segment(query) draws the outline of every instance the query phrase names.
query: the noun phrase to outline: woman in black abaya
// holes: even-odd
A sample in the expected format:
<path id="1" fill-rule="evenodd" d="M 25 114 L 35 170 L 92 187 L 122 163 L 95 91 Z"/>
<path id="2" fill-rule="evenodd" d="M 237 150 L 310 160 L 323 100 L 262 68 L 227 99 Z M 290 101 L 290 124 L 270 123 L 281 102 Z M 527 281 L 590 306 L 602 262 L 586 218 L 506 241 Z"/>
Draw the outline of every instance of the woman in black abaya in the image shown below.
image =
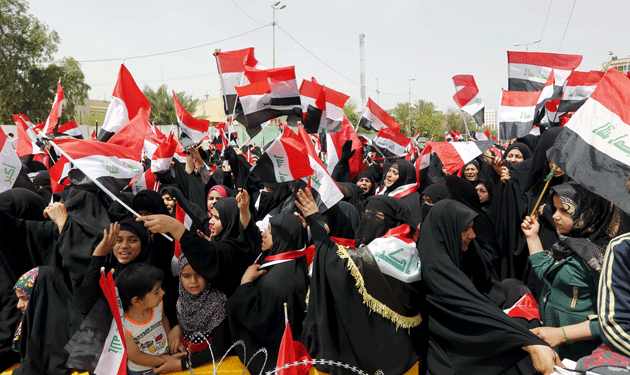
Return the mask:
<path id="1" fill-rule="evenodd" d="M 499 374 L 504 372 L 530 353 L 537 370 L 549 375 L 559 360 L 547 344 L 507 315 L 483 294 L 479 292 L 465 271 L 465 252 L 469 250 L 474 236 L 471 225 L 479 214 L 457 201 L 444 200 L 435 204 L 422 226 L 418 240 L 418 250 L 422 263 L 423 290 L 426 297 L 423 310 L 424 323 L 428 333 L 428 341 L 422 350 L 426 359 L 426 373 L 444 375 L 461 373 L 472 374 Z"/>
<path id="2" fill-rule="evenodd" d="M 401 158 L 395 161 L 388 170 L 383 181 L 383 187 L 377 191 L 376 195 L 385 195 L 399 198 L 407 205 L 413 221 L 413 226 L 417 229 L 418 225 L 421 221 L 420 197 L 417 191 L 418 188 L 415 168 L 411 162 Z"/>
<path id="3" fill-rule="evenodd" d="M 263 371 L 269 371 L 275 368 L 281 341 L 285 328 L 285 317 L 282 304 L 287 303 L 289 322 L 293 337 L 300 337 L 306 306 L 306 296 L 308 288 L 308 271 L 306 258 L 301 251 L 306 247 L 306 233 L 300 219 L 289 212 L 284 212 L 270 218 L 269 228 L 263 233 L 262 260 L 249 267 L 243 276 L 240 285 L 226 303 L 227 318 L 229 322 L 232 341 L 243 340 L 250 358 L 259 348 L 267 348 L 267 361 Z M 263 356 L 257 356 L 247 368 L 252 373 L 260 373 L 264 360 Z M 244 361 L 242 350 L 237 347 L 237 352 Z"/>

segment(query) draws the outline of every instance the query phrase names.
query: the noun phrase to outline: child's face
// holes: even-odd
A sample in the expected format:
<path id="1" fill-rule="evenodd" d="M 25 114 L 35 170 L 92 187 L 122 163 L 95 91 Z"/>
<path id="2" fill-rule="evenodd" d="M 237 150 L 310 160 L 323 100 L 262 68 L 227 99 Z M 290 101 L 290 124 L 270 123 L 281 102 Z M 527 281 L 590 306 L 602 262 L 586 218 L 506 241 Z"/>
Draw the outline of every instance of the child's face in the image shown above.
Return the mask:
<path id="1" fill-rule="evenodd" d="M 142 302 L 146 308 L 155 308 L 159 306 L 162 300 L 165 293 L 161 287 L 162 282 L 158 282 L 151 291 L 142 298 Z"/>
<path id="2" fill-rule="evenodd" d="M 202 292 L 205 288 L 206 284 L 206 280 L 198 274 L 195 271 L 190 265 L 185 265 L 180 276 L 182 285 L 186 291 L 192 295 L 197 295 Z"/>
<path id="3" fill-rule="evenodd" d="M 113 249 L 114 254 L 120 264 L 127 264 L 134 260 L 140 253 L 142 244 L 140 238 L 133 233 L 125 230 L 120 230 L 116 243 Z"/>

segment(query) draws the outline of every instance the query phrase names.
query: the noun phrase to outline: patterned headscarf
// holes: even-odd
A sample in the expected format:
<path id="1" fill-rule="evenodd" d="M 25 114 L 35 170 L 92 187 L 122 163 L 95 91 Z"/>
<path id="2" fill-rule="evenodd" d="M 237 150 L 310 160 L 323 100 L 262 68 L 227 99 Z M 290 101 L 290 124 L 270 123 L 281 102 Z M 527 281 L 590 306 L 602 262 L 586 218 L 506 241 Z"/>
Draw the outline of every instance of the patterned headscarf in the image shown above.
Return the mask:
<path id="1" fill-rule="evenodd" d="M 220 291 L 211 287 L 210 283 L 207 282 L 203 291 L 196 295 L 189 294 L 182 285 L 181 277 L 184 267 L 190 263 L 183 254 L 178 260 L 179 290 L 179 297 L 176 304 L 178 321 L 185 339 L 192 344 L 197 344 L 205 340 L 199 335 L 195 335 L 196 332 L 202 333 L 209 338 L 212 330 L 218 326 L 226 317 L 225 306 L 227 299 L 226 295 Z"/>
<path id="2" fill-rule="evenodd" d="M 607 243 L 616 236 L 620 226 L 620 210 L 607 200 L 581 186 L 575 182 L 568 182 L 556 186 L 551 189 L 552 194 L 558 196 L 565 209 L 573 219 L 573 224 L 567 235 L 560 235 L 560 241 L 552 247 L 553 255 L 556 260 L 564 259 L 573 253 L 577 254 L 590 266 L 596 270 L 600 271 Z"/>
<path id="3" fill-rule="evenodd" d="M 35 282 L 39 273 L 39 266 L 30 270 L 21 276 L 16 283 L 13 288 L 14 290 L 18 290 L 24 293 L 30 298 Z M 18 343 L 21 335 L 22 327 L 22 320 L 21 320 L 15 332 L 13 343 L 13 349 L 18 351 Z"/>

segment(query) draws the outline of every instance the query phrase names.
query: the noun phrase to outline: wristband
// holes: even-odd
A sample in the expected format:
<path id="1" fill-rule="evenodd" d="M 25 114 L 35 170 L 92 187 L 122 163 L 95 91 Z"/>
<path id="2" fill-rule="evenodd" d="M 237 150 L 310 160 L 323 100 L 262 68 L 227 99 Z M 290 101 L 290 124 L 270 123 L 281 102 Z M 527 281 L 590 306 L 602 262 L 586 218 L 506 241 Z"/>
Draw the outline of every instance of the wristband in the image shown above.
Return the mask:
<path id="1" fill-rule="evenodd" d="M 566 341 L 566 342 L 570 342 L 568 338 L 564 329 L 564 327 L 561 327 L 562 332 Z"/>

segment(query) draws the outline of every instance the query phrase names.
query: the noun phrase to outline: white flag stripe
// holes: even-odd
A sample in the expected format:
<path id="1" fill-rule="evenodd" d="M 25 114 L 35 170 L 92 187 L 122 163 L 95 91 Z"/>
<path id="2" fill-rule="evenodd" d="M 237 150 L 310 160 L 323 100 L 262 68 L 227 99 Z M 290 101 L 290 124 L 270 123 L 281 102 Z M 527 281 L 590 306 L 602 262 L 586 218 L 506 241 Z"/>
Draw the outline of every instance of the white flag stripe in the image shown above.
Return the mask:
<path id="1" fill-rule="evenodd" d="M 130 179 L 143 171 L 142 165 L 137 161 L 130 159 L 120 159 L 116 157 L 109 157 L 101 155 L 92 155 L 74 159 L 74 164 L 82 170 L 87 171 L 92 178 L 110 177 L 114 177 L 118 179 Z"/>
<path id="2" fill-rule="evenodd" d="M 105 118 L 103 122 L 102 130 L 112 133 L 116 133 L 126 125 L 130 121 L 129 117 L 128 110 L 125 103 L 122 99 L 112 96 L 111 101 L 108 107 Z"/>
<path id="3" fill-rule="evenodd" d="M 461 109 L 471 115 L 475 114 L 484 108 L 484 101 L 482 96 L 479 92 L 474 98 L 464 105 Z"/>
<path id="4" fill-rule="evenodd" d="M 481 151 L 479 149 L 474 143 L 470 142 L 453 142 L 452 145 L 455 149 L 465 164 L 469 162 L 478 156 L 481 155 Z"/>
<path id="5" fill-rule="evenodd" d="M 316 185 L 321 199 L 326 207 L 331 207 L 342 199 L 343 199 L 343 194 L 332 179 L 327 171 L 309 154 L 310 165 L 315 172 L 311 178 L 311 186 Z M 303 178 L 304 181 L 308 181 L 308 178 Z M 323 183 L 327 181 L 330 183 Z M 317 185 L 319 183 L 322 185 Z"/>
<path id="6" fill-rule="evenodd" d="M 276 181 L 287 181 L 294 180 L 291 172 L 289 159 L 280 138 L 277 138 L 272 144 L 266 151 L 272 163 Z"/>
<path id="7" fill-rule="evenodd" d="M 11 189 L 13 186 L 22 167 L 21 161 L 12 146 L 7 137 L 5 140 L 0 151 L 0 192 Z"/>
<path id="8" fill-rule="evenodd" d="M 500 116 L 499 122 L 532 122 L 535 114 L 536 106 L 526 107 L 520 107 L 500 106 Z"/>
<path id="9" fill-rule="evenodd" d="M 509 66 L 509 78 L 525 79 L 534 82 L 545 84 L 549 75 L 553 69 L 555 77 L 555 86 L 562 86 L 573 70 L 568 70 L 554 69 L 549 67 L 539 66 L 526 64 L 510 63 Z"/>

